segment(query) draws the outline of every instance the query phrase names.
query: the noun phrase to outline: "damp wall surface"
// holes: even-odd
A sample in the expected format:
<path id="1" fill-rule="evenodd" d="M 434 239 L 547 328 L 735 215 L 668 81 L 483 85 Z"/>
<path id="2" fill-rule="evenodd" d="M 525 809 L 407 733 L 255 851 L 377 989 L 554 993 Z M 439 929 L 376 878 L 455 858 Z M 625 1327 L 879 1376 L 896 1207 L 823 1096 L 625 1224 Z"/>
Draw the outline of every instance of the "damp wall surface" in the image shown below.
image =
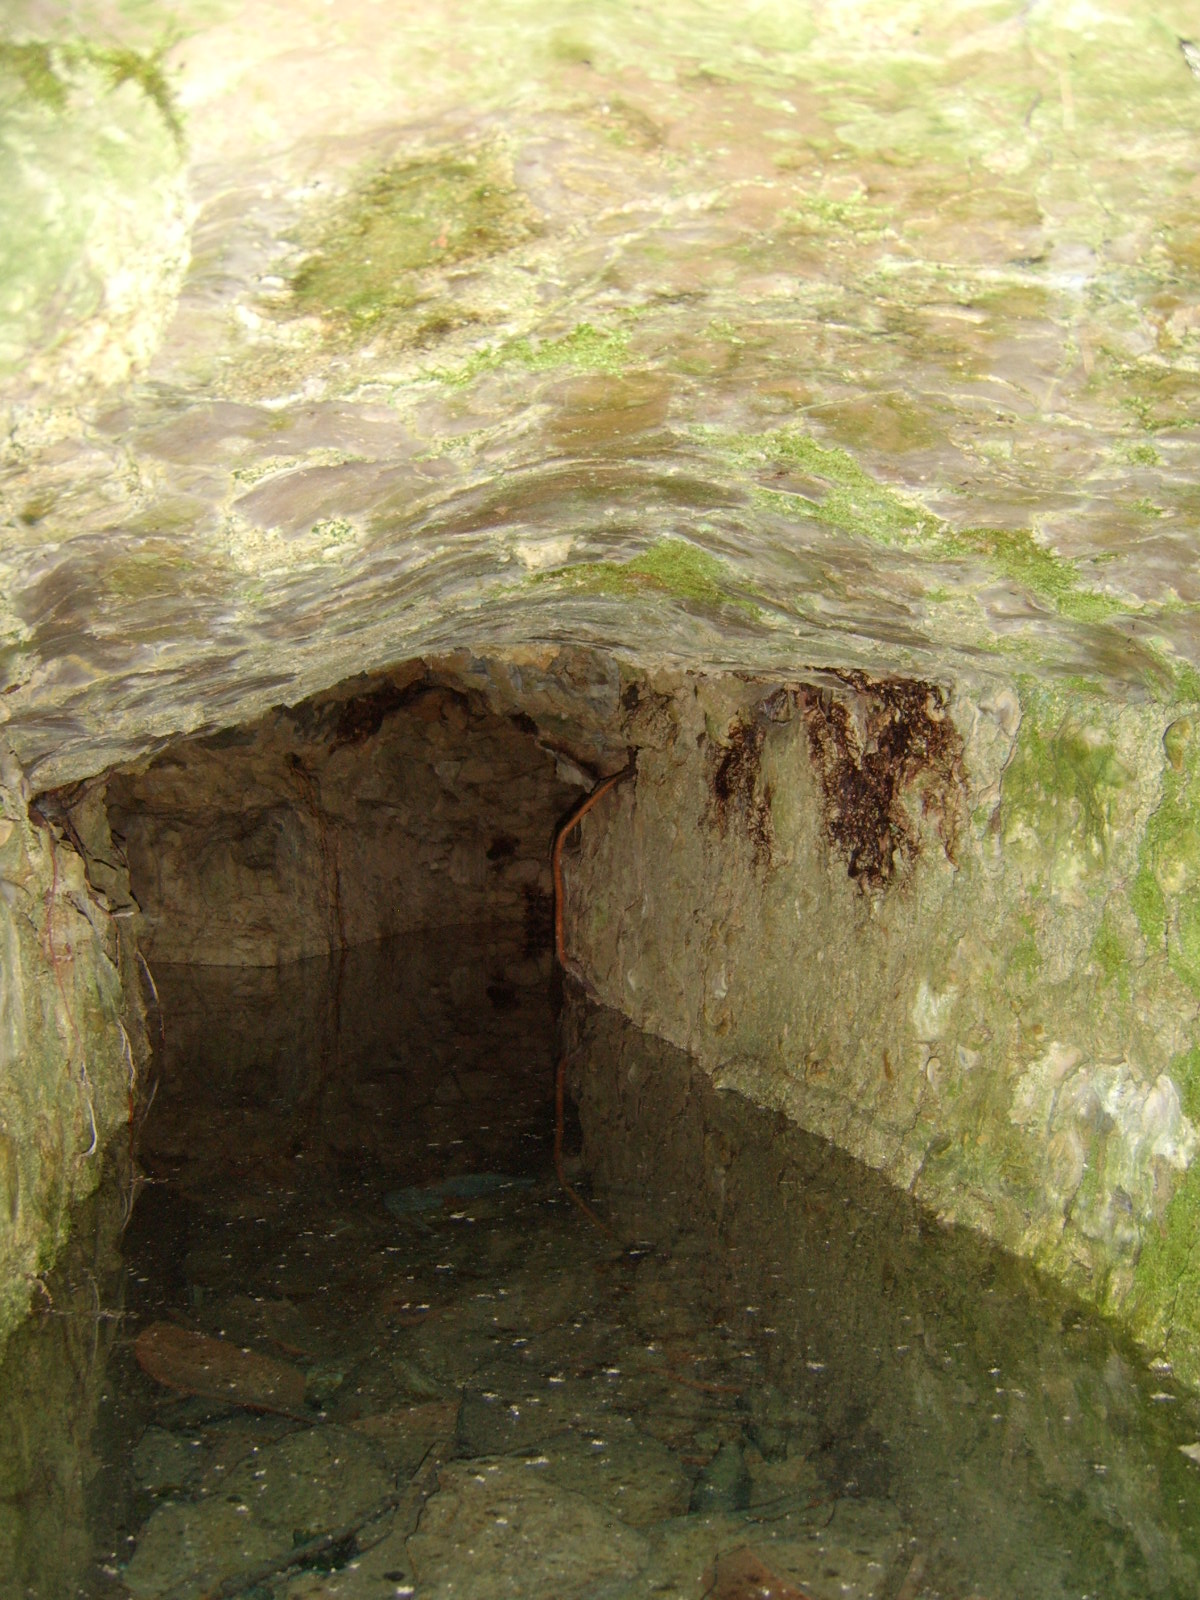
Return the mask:
<path id="1" fill-rule="evenodd" d="M 627 733 L 639 747 L 636 783 L 618 786 L 584 823 L 566 863 L 568 951 L 597 998 L 694 1057 L 716 1085 L 736 1089 L 878 1168 L 945 1217 L 973 1226 L 1127 1321 L 1145 1345 L 1194 1383 L 1200 1378 L 1200 1279 L 1191 1256 L 1200 1190 L 1195 1162 L 1200 1098 L 1195 921 L 1197 739 L 1191 720 L 1163 708 L 1003 681 L 979 692 L 842 673 L 780 683 L 684 678 L 644 686 Z"/>
<path id="2" fill-rule="evenodd" d="M 128 1137 L 122 1140 L 147 1059 L 138 963 L 127 921 L 113 914 L 114 902 L 88 880 L 83 861 L 56 819 L 33 805 L 15 762 L 0 759 L 0 1344 L 43 1288 L 40 1275 L 51 1265 L 67 1236 L 75 1207 L 95 1190 L 106 1167 L 128 1165 Z"/>
<path id="3" fill-rule="evenodd" d="M 595 660 L 550 648 L 489 664 L 466 658 L 439 672 L 421 660 L 338 688 L 245 725 L 175 742 L 129 766 L 33 796 L 17 761 L 5 754 L 0 776 L 0 1344 L 25 1311 L 69 1233 L 74 1211 L 110 1164 L 129 1178 L 138 1113 L 148 1088 L 149 1034 L 160 1040 L 164 1011 L 180 1022 L 171 1060 L 204 1007 L 234 1002 L 259 973 L 264 997 L 291 986 L 305 1050 L 282 1038 L 278 1049 L 296 1071 L 318 1044 L 321 1114 L 353 1119 L 354 1072 L 338 1051 L 344 1010 L 371 1003 L 341 965 L 314 981 L 301 961 L 374 945 L 387 966 L 386 944 L 418 929 L 492 926 L 493 936 L 424 978 L 433 987 L 453 981 L 465 1013 L 503 1009 L 546 991 L 551 931 L 550 841 L 556 821 L 604 765 L 606 748 L 596 731 L 617 704 L 615 670 Z M 288 1102 L 272 1061 L 263 1060 L 259 1092 Z M 214 969 L 206 988 L 195 968 Z"/>
<path id="4" fill-rule="evenodd" d="M 1002 679 L 974 687 L 826 670 L 785 678 L 641 671 L 600 652 L 541 649 L 411 663 L 237 728 L 177 743 L 133 767 L 28 803 L 15 776 L 6 799 L 4 926 L 3 1293 L 14 1317 L 63 1236 L 70 1200 L 87 1189 L 109 1132 L 128 1121 L 143 1063 L 145 971 L 179 963 L 263 970 L 427 928 L 492 922 L 530 952 L 550 946 L 553 829 L 599 775 L 635 766 L 572 830 L 564 855 L 566 957 L 600 1000 L 695 1058 L 706 1073 L 868 1162 L 933 1208 L 1032 1259 L 1126 1323 L 1191 1382 L 1199 1382 L 1200 1281 L 1191 1254 L 1199 1203 L 1200 1045 L 1196 730 L 1181 709 Z"/>
<path id="5" fill-rule="evenodd" d="M 481 922 L 525 925 L 545 942 L 550 912 L 549 843 L 556 819 L 579 790 L 556 777 L 556 757 L 531 737 L 532 723 L 491 711 L 481 695 L 453 679 L 433 679 L 417 664 L 348 695 L 322 697 L 241 728 L 178 744 L 141 771 L 115 775 L 107 786 L 108 815 L 127 855 L 139 914 L 139 936 L 151 961 L 226 966 L 267 966 L 396 937 L 409 930 Z"/>
<path id="6" fill-rule="evenodd" d="M 1162 1392 L 1175 1386 L 1058 1285 L 964 1229 L 942 1224 L 922 1205 L 823 1140 L 709 1081 L 687 1056 L 571 987 L 560 1026 L 595 1199 L 618 1236 L 687 1260 L 717 1317 L 766 1350 L 770 1383 L 755 1386 L 743 1397 L 745 1434 L 765 1456 L 805 1456 L 818 1473 L 818 1493 L 878 1498 L 897 1508 L 907 1534 L 936 1552 L 921 1593 L 1006 1596 L 1006 1600 L 1193 1594 L 1200 1575 L 1199 1484 L 1177 1441 L 1194 1424 L 1197 1397 Z M 770 1404 L 771 1383 L 788 1395 L 804 1419 L 797 1437 Z"/>
<path id="7" fill-rule="evenodd" d="M 122 1269 L 120 1239 L 128 1201 L 126 1174 L 109 1161 L 92 1193 L 75 1209 L 70 1236 L 53 1269 L 38 1288 L 34 1313 L 12 1328 L 0 1351 L 0 1581 L 5 1597 L 77 1597 L 92 1549 L 89 1528 L 115 1523 L 120 1498 L 102 1464 L 95 1426 L 108 1392 L 109 1358 L 121 1335 Z"/>

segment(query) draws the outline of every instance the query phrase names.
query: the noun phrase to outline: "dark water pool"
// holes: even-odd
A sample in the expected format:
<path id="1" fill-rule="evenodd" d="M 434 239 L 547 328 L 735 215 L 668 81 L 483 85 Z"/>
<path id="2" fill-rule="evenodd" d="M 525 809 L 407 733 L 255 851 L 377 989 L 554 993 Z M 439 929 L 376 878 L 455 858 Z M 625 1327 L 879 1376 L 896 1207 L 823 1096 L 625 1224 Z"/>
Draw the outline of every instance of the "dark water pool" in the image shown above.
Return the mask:
<path id="1" fill-rule="evenodd" d="M 553 1167 L 555 1031 L 547 964 L 502 930 L 462 930 L 280 972 L 160 971 L 165 1027 L 157 1090 L 141 1133 L 142 1183 L 125 1227 L 120 1196 L 85 1229 L 0 1374 L 0 1567 L 11 1595 L 207 1600 L 415 1596 L 423 1600 L 612 1600 L 659 1596 L 706 1600 L 968 1600 L 1194 1596 L 1200 1592 L 1200 1469 L 1178 1448 L 1200 1439 L 1200 1407 L 1078 1306 L 970 1236 L 944 1230 L 867 1170 L 704 1081 L 681 1056 L 573 995 L 560 1022 L 581 1126 L 567 1106 L 568 1173 L 594 1202 L 601 1228 L 563 1194 Z"/>

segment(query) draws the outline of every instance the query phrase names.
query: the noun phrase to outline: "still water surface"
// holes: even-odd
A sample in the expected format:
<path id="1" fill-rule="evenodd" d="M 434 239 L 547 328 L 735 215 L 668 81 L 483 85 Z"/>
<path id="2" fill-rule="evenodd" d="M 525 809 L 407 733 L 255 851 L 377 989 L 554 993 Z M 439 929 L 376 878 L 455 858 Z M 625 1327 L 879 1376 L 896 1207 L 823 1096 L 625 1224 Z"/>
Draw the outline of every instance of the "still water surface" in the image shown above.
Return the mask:
<path id="1" fill-rule="evenodd" d="M 1200 1470 L 1178 1448 L 1200 1438 L 1200 1407 L 1079 1307 L 973 1238 L 941 1229 L 865 1169 L 700 1079 L 681 1057 L 574 996 L 565 1026 L 593 1188 L 569 1165 L 612 1231 L 599 1228 L 564 1196 L 553 1171 L 554 1034 L 547 966 L 505 931 L 461 930 L 274 973 L 161 971 L 166 1041 L 139 1152 L 145 1178 L 131 1215 L 87 1231 L 0 1375 L 0 1551 L 12 1596 L 201 1599 L 631 1600 L 656 1595 L 691 1600 L 1042 1600 L 1196 1595 L 1200 1590 Z"/>

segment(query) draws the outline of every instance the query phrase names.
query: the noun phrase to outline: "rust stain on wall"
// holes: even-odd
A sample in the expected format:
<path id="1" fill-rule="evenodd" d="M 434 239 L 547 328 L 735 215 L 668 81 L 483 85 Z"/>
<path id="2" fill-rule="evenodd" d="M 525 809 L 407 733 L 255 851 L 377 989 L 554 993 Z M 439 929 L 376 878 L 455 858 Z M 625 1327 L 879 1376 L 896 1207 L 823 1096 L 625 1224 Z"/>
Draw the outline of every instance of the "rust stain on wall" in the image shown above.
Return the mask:
<path id="1" fill-rule="evenodd" d="M 897 678 L 871 679 L 864 673 L 848 671 L 837 675 L 851 692 L 847 697 L 805 685 L 796 695 L 805 724 L 811 753 L 823 791 L 825 828 L 831 844 L 846 861 L 849 875 L 865 889 L 882 889 L 913 865 L 921 848 L 920 818 L 931 817 L 949 860 L 954 861 L 956 840 L 964 815 L 965 776 L 962 739 L 947 710 L 944 690 L 928 681 Z"/>

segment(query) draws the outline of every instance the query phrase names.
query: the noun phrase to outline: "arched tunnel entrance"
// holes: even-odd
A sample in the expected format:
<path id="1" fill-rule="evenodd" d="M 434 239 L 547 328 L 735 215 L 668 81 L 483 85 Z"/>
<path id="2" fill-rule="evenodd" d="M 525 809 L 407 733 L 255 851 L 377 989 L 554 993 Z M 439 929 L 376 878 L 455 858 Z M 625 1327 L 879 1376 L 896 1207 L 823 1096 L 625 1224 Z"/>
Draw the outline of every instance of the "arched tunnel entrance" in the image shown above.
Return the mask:
<path id="1" fill-rule="evenodd" d="M 844 674 L 837 686 L 641 675 L 596 652 L 552 651 L 414 661 L 240 726 L 173 741 L 139 763 L 37 798 L 34 809 L 137 943 L 137 981 L 154 1058 L 137 1090 L 128 1181 L 116 1199 L 120 1262 L 66 1263 L 64 1283 L 86 1283 L 101 1376 L 88 1391 L 98 1419 L 58 1577 L 46 1578 L 45 1527 L 65 1495 L 28 1492 L 10 1547 L 23 1592 L 119 1596 L 516 1596 L 931 1597 L 1185 1594 L 1195 1569 L 1193 1471 L 1174 1435 L 1197 1404 L 1069 1295 L 790 1118 L 768 1081 L 714 1069 L 631 1018 L 652 970 L 660 1016 L 696 994 L 717 1038 L 737 1037 L 736 927 L 768 914 L 771 875 L 801 855 L 805 828 L 837 843 L 837 882 L 886 884 L 927 847 L 949 857 L 955 833 L 946 798 L 963 756 L 938 691 Z M 822 988 L 856 983 L 813 909 L 791 952 Z M 650 867 L 635 898 L 620 859 L 668 838 L 675 909 Z M 881 773 L 917 761 L 927 802 L 910 832 Z M 740 860 L 741 897 L 702 905 L 688 872 Z M 814 1083 L 839 1068 L 813 1036 L 800 1054 Z M 15 1342 L 7 1371 L 47 1338 L 36 1320 Z M 564 836 L 583 799 L 618 771 L 627 774 Z M 562 840 L 561 940 L 556 961 L 554 839 Z M 607 962 L 615 949 L 631 1001 L 615 1007 Z M 818 776 L 784 790 L 796 750 Z M 49 1432 L 28 1461 L 62 1460 Z M 939 1070 L 932 1026 L 925 1078 Z"/>
<path id="2" fill-rule="evenodd" d="M 551 654 L 520 669 L 477 662 L 414 662 L 375 680 L 347 685 L 250 727 L 181 742 L 137 772 L 115 774 L 92 809 L 125 863 L 164 1066 L 143 1140 L 144 1159 L 169 1133 L 171 1100 L 182 1084 L 190 1121 L 164 1159 L 202 1165 L 218 1150 L 229 1160 L 254 1122 L 278 1163 L 302 1159 L 360 1184 L 369 1165 L 401 1187 L 540 1171 L 555 1140 L 555 908 L 551 842 L 566 816 L 619 754 L 619 674 L 594 656 Z M 199 1130 L 193 1124 L 197 1083 L 209 1101 Z M 216 1018 L 227 1041 L 214 1062 L 212 1042 Z"/>
<path id="3" fill-rule="evenodd" d="M 115 777 L 106 789 L 108 823 L 126 856 L 144 947 L 169 1027 L 166 1057 L 187 1074 L 208 1051 L 214 1017 L 229 1018 L 230 1053 L 213 1083 L 213 1132 L 232 1109 L 230 1087 L 271 1108 L 273 1138 L 299 1156 L 314 1139 L 324 1160 L 356 1165 L 371 1156 L 392 1162 L 398 1183 L 422 1180 L 451 1159 L 465 1171 L 526 1169 L 553 1138 L 550 841 L 557 821 L 606 757 L 603 744 L 556 752 L 525 713 L 490 707 L 486 694 L 449 671 L 418 662 L 386 678 L 269 717 L 256 727 L 179 745 L 138 773 Z M 473 1124 L 465 1124 L 455 1097 L 477 1101 Z"/>
<path id="4" fill-rule="evenodd" d="M 91 1600 L 749 1600 L 1139 1600 L 1200 1594 L 1200 587 L 1198 573 L 1200 28 L 1192 7 L 1001 0 L 880 4 L 379 0 L 11 0 L 0 33 L 0 1600 Z"/>

